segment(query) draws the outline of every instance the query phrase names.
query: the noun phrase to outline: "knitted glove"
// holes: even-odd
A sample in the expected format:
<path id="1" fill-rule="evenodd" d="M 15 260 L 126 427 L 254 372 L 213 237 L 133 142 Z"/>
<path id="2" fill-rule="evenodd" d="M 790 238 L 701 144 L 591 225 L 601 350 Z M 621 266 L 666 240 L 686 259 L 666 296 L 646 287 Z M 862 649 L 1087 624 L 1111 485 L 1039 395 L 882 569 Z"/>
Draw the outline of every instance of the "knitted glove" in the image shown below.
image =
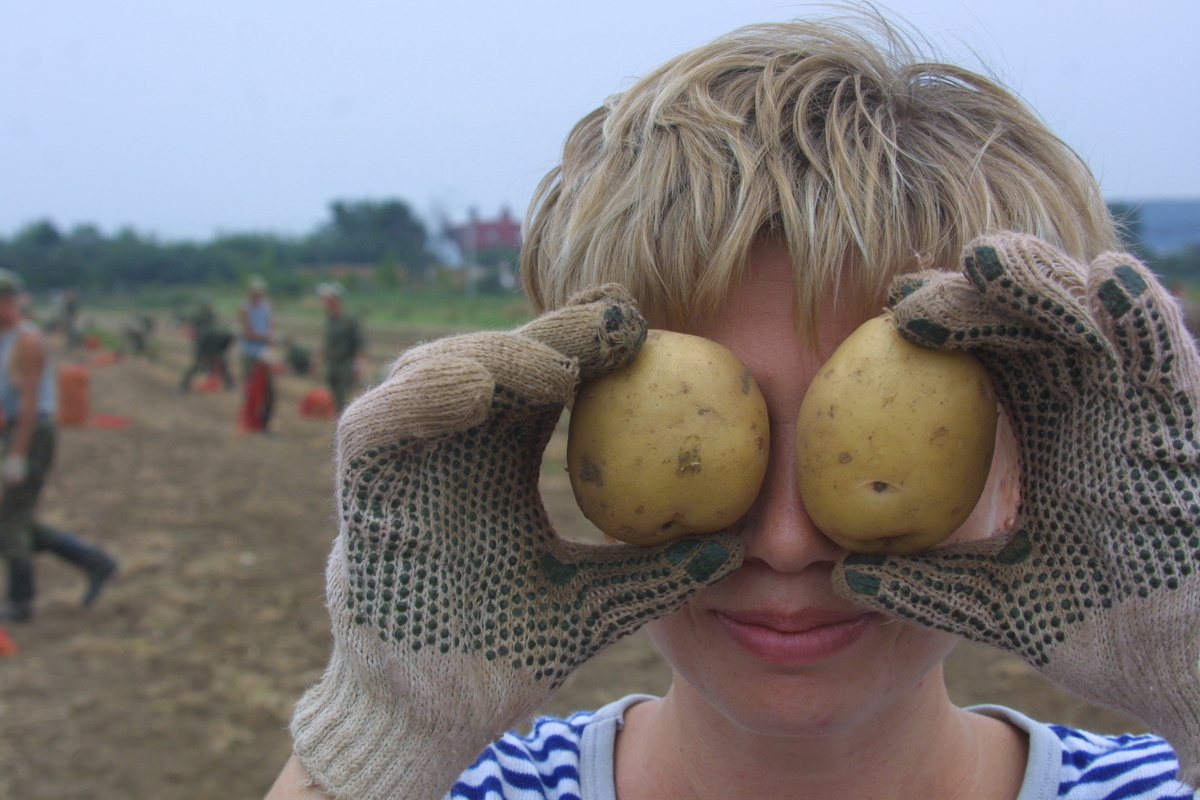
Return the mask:
<path id="1" fill-rule="evenodd" d="M 314 780 L 337 797 L 365 800 L 439 798 L 487 745 L 540 706 L 576 667 L 602 648 L 680 605 L 700 588 L 721 578 L 740 563 L 740 544 L 730 535 L 682 539 L 654 548 L 569 542 L 554 534 L 540 499 L 538 481 L 542 454 L 565 404 L 572 399 L 578 382 L 623 365 L 635 356 L 645 336 L 645 323 L 622 288 L 610 285 L 576 297 L 570 305 L 512 332 L 454 336 L 412 349 L 395 363 L 387 380 L 351 404 L 340 419 L 336 439 L 341 528 L 327 568 L 327 597 L 333 632 L 332 657 L 322 679 L 299 701 L 292 724 L 295 752 Z"/>
<path id="2" fill-rule="evenodd" d="M 971 350 L 990 371 L 1020 443 L 1022 502 L 1010 537 L 943 547 L 909 559 L 850 555 L 834 574 L 840 593 L 875 608 L 1015 653 L 1061 685 L 1090 700 L 1133 714 L 1168 739 L 1181 759 L 1181 778 L 1194 785 L 1200 774 L 1200 487 L 1200 443 L 1197 439 L 1200 359 L 1175 302 L 1145 267 L 1126 254 L 1104 254 L 1088 268 L 1030 236 L 1007 234 L 977 239 L 965 252 L 965 275 L 923 273 L 898 280 L 893 287 L 894 320 L 905 337 L 928 347 Z"/>

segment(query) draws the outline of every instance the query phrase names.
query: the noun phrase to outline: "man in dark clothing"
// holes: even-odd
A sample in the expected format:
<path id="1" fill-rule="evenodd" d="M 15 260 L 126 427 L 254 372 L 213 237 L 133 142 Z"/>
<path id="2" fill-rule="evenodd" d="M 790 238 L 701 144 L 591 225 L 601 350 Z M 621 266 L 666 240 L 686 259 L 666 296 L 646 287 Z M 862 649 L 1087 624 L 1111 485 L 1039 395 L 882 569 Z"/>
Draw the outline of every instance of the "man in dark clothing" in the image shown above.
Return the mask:
<path id="1" fill-rule="evenodd" d="M 365 351 L 365 341 L 357 318 L 345 312 L 342 298 L 343 288 L 338 282 L 322 283 L 317 289 L 326 310 L 326 322 L 323 351 L 325 375 L 338 414 L 344 409 L 352 392 L 357 388 L 357 360 Z"/>
<path id="2" fill-rule="evenodd" d="M 181 379 L 180 392 L 190 391 L 192 381 L 197 374 L 205 373 L 219 375 L 226 390 L 232 388 L 234 381 L 227 362 L 226 354 L 234 339 L 232 332 L 220 325 L 210 302 L 205 299 L 200 305 L 191 322 L 193 337 L 193 361 Z"/>

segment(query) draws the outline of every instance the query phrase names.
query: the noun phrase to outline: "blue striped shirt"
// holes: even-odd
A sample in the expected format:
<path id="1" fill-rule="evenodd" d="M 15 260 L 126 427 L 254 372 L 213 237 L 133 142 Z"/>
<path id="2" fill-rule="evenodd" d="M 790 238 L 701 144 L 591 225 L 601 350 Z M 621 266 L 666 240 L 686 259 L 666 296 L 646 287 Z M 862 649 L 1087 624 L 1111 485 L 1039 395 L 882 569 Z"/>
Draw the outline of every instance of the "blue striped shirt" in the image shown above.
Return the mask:
<path id="1" fill-rule="evenodd" d="M 447 800 L 616 800 L 613 767 L 614 740 L 627 707 L 647 697 L 635 694 L 592 712 L 580 712 L 566 718 L 539 718 L 526 736 L 511 732 L 484 751 L 446 796 Z M 1005 720 L 1029 734 L 1029 759 L 1018 800 L 1173 800 L 1200 797 L 1177 779 L 1177 756 L 1165 741 L 1153 735 L 1098 735 L 1061 726 L 1040 723 L 1002 706 L 979 706 L 974 711 Z"/>

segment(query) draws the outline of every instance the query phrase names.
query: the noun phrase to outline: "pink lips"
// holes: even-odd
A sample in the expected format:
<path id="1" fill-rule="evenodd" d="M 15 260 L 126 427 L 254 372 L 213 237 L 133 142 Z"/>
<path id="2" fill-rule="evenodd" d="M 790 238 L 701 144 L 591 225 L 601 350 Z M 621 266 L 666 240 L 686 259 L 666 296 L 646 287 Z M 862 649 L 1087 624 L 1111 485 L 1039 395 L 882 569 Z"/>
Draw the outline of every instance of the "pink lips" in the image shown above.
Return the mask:
<path id="1" fill-rule="evenodd" d="M 714 615 L 724 632 L 738 645 L 754 657 L 773 664 L 793 666 L 812 664 L 831 657 L 852 646 L 879 617 L 871 612 L 844 614 L 821 612 L 782 614 L 756 612 L 714 611 Z"/>

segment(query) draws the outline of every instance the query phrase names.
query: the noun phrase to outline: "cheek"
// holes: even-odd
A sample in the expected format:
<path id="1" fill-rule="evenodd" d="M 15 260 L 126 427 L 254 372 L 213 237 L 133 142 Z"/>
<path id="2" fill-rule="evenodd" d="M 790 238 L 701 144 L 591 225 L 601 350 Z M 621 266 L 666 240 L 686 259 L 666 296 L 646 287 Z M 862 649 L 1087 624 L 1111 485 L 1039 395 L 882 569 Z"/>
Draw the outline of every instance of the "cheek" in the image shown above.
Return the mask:
<path id="1" fill-rule="evenodd" d="M 886 697 L 905 697 L 931 679 L 942 680 L 942 663 L 962 639 L 958 636 L 895 619 L 882 627 L 881 631 L 890 637 L 887 641 L 878 643 L 877 657 L 887 662 L 877 679 L 876 690 Z"/>
<path id="2" fill-rule="evenodd" d="M 671 668 L 673 673 L 683 677 L 690 685 L 697 687 L 709 686 L 714 672 L 724 675 L 733 667 L 722 655 L 722 643 L 719 636 L 705 623 L 704 613 L 690 603 L 669 614 L 646 624 L 644 628 L 652 644 Z"/>
<path id="3" fill-rule="evenodd" d="M 695 631 L 691 621 L 689 607 L 686 605 L 672 613 L 645 624 L 645 629 L 652 643 L 667 660 L 674 665 L 679 658 L 686 657 L 688 642 L 695 639 Z"/>

